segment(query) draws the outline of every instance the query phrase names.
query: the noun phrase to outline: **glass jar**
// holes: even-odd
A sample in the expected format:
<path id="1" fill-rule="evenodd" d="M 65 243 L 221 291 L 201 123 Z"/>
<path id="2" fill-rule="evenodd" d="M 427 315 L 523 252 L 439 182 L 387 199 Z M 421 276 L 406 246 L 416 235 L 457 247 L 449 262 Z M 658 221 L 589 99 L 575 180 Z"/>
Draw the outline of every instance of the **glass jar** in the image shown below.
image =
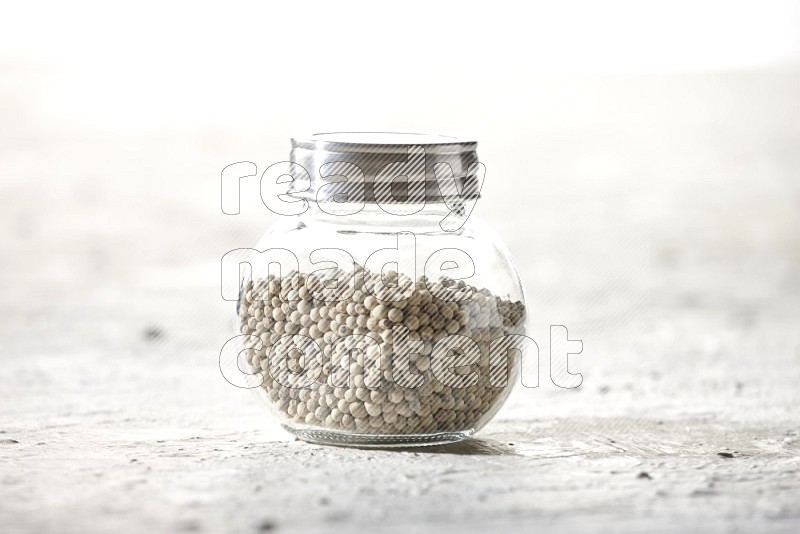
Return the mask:
<path id="1" fill-rule="evenodd" d="M 518 380 L 527 316 L 523 287 L 512 260 L 500 239 L 470 213 L 479 196 L 484 171 L 476 156 L 476 143 L 449 137 L 418 134 L 344 133 L 318 134 L 292 140 L 292 157 L 281 172 L 293 178 L 287 194 L 296 202 L 290 208 L 303 213 L 282 217 L 261 239 L 241 280 L 237 316 L 254 387 L 286 430 L 307 441 L 354 446 L 404 446 L 446 443 L 466 438 L 484 426 L 498 410 Z"/>

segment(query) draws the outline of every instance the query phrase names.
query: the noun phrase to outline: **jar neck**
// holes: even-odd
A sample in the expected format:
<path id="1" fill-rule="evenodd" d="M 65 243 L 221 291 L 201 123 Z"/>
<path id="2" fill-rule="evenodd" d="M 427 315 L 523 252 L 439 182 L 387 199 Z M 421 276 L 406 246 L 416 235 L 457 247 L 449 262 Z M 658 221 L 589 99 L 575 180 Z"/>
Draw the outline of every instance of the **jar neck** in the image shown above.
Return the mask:
<path id="1" fill-rule="evenodd" d="M 359 205 L 338 204 L 336 213 L 329 213 L 333 211 L 327 207 L 325 212 L 315 202 L 309 202 L 309 209 L 300 216 L 300 223 L 308 226 L 327 224 L 335 225 L 343 230 L 397 233 L 402 230 L 428 232 L 443 232 L 440 225 L 445 218 L 449 217 L 448 221 L 457 220 L 463 224 L 466 214 L 464 209 L 451 210 L 448 206 L 441 202 L 421 204 L 390 204 L 383 207 L 375 203 L 366 203 L 358 212 Z"/>

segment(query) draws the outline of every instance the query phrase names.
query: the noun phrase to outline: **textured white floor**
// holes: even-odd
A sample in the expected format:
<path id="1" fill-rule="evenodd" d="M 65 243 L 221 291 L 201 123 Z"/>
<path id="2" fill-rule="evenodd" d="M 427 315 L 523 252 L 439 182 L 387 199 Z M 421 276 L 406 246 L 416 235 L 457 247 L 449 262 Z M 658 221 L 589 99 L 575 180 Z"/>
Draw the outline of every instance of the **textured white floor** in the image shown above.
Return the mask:
<path id="1" fill-rule="evenodd" d="M 352 528 L 392 531 L 484 532 L 490 528 L 607 531 L 797 532 L 800 526 L 800 75 L 796 70 L 542 80 L 533 101 L 475 111 L 470 130 L 481 132 L 481 159 L 488 165 L 487 185 L 477 211 L 506 238 L 526 281 L 536 338 L 546 355 L 549 324 L 565 324 L 585 349 L 573 362 L 585 379 L 580 389 L 566 392 L 548 384 L 545 364 L 540 389 L 518 388 L 508 405 L 477 438 L 453 447 L 397 452 L 327 448 L 293 441 L 260 411 L 250 394 L 231 387 L 219 374 L 216 357 L 231 328 L 231 306 L 219 299 L 218 260 L 229 249 L 253 244 L 272 219 L 253 199 L 245 199 L 241 217 L 227 217 L 218 211 L 219 171 L 234 160 L 251 159 L 262 168 L 284 157 L 289 147 L 284 130 L 224 131 L 214 124 L 149 131 L 102 132 L 22 113 L 6 98 L 0 121 L 17 125 L 2 134 L 0 342 L 0 523 L 4 532 L 280 531 L 339 532 Z M 5 65 L 4 77 L 22 87 L 30 74 Z"/>

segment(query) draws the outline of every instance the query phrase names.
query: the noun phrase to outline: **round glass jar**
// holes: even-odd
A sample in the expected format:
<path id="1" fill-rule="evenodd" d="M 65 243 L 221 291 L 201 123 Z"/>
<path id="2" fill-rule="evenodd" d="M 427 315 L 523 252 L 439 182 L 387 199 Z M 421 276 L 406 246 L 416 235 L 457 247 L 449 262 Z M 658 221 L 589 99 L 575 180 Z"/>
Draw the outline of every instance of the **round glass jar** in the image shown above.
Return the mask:
<path id="1" fill-rule="evenodd" d="M 298 214 L 281 218 L 261 239 L 241 280 L 237 316 L 239 332 L 245 335 L 245 352 L 254 388 L 286 430 L 307 441 L 352 446 L 404 446 L 446 443 L 466 438 L 484 426 L 498 410 L 518 380 L 527 316 L 523 287 L 512 260 L 501 240 L 471 213 L 480 192 L 484 168 L 477 161 L 476 142 L 423 134 L 339 133 L 292 139 L 292 156 L 284 171 L 293 178 L 288 193 Z"/>

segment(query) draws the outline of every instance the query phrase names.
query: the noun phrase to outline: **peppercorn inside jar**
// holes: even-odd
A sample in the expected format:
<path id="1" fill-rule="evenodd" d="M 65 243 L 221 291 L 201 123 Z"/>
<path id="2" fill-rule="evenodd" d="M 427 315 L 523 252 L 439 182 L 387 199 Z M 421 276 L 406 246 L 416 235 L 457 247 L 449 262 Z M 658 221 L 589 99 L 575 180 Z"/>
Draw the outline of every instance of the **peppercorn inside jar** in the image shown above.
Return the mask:
<path id="1" fill-rule="evenodd" d="M 479 196 L 484 170 L 477 160 L 476 143 L 448 137 L 417 134 L 319 134 L 293 139 L 290 194 L 299 213 L 282 217 L 264 236 L 249 259 L 250 273 L 241 279 L 237 321 L 255 389 L 286 430 L 307 441 L 352 446 L 403 446 L 445 443 L 466 438 L 484 426 L 501 406 L 519 377 L 520 359 L 525 351 L 527 312 L 521 280 L 503 243 L 471 213 Z"/>

